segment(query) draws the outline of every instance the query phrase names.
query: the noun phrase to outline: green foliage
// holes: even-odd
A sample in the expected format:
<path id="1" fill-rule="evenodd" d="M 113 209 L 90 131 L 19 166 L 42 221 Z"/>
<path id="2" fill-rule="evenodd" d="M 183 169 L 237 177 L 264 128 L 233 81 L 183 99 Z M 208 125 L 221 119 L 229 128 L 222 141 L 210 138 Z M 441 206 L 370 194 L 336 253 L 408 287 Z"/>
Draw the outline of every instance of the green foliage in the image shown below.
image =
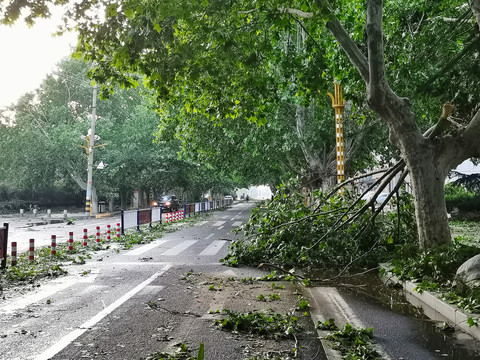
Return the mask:
<path id="1" fill-rule="evenodd" d="M 274 294 L 269 294 L 269 297 L 270 301 L 275 301 L 280 300 L 280 296 L 278 294 L 272 293 Z"/>
<path id="2" fill-rule="evenodd" d="M 84 264 L 87 259 L 91 259 L 91 253 L 94 251 L 107 250 L 110 245 L 103 239 L 101 247 L 96 244 L 87 248 L 83 248 L 80 242 L 74 242 L 74 249 L 71 253 L 67 248 L 67 244 L 57 244 L 56 254 L 54 257 L 50 253 L 50 247 L 43 247 L 35 250 L 35 261 L 29 261 L 27 252 L 17 255 L 17 266 L 10 266 L 4 271 L 0 271 L 0 288 L 5 288 L 16 284 L 31 283 L 47 277 L 58 277 L 67 274 L 66 270 L 62 268 L 62 262 L 72 262 L 72 264 Z M 118 242 L 123 244 L 125 248 L 130 248 L 135 244 L 145 244 L 161 237 L 166 232 L 175 231 L 179 227 L 175 227 L 170 224 L 157 224 L 150 229 L 147 227 L 143 229 L 141 233 L 134 231 L 128 233 L 118 239 L 114 236 L 110 242 Z M 206 217 L 199 216 L 188 219 L 184 224 L 194 222 Z M 90 237 L 89 243 L 93 244 L 93 237 Z M 11 260 L 7 255 L 7 263 Z M 87 276 L 87 271 L 82 274 Z"/>
<path id="3" fill-rule="evenodd" d="M 338 330 L 338 326 L 336 324 L 334 319 L 330 318 L 323 322 L 323 323 L 319 321 L 316 326 L 317 329 L 322 330 L 332 331 L 336 331 Z"/>
<path id="4" fill-rule="evenodd" d="M 297 309 L 302 312 L 310 309 L 310 306 L 308 300 L 300 296 L 297 302 Z"/>
<path id="5" fill-rule="evenodd" d="M 461 213 L 467 213 L 480 212 L 480 194 L 467 191 L 463 186 L 448 184 L 445 187 L 446 197 L 445 195 L 447 211 L 452 212 L 456 208 Z"/>
<path id="6" fill-rule="evenodd" d="M 223 312 L 226 316 L 225 318 L 214 321 L 221 329 L 238 333 L 256 334 L 262 336 L 270 338 L 280 338 L 291 337 L 294 332 L 300 330 L 296 317 L 292 315 L 283 315 L 274 313 L 270 311 L 239 313 L 225 309 Z"/>
<path id="7" fill-rule="evenodd" d="M 314 192 L 313 206 L 306 207 L 298 183 L 292 182 L 280 185 L 274 199 L 252 210 L 250 220 L 242 227 L 246 239 L 234 241 L 229 248 L 229 253 L 222 261 L 229 265 L 265 263 L 278 263 L 292 265 L 339 266 L 349 264 L 353 258 L 358 258 L 357 265 L 376 265 L 380 260 L 385 261 L 391 258 L 395 250 L 405 244 L 415 243 L 416 237 L 412 200 L 408 195 L 400 197 L 400 221 L 396 211 L 390 212 L 380 216 L 372 222 L 370 213 L 366 212 L 359 220 L 350 224 L 345 223 L 348 218 L 344 213 L 356 199 L 348 193 L 341 197 L 336 195 L 326 200 L 326 194 L 319 191 Z M 360 201 L 353 209 L 352 214 L 364 204 Z M 305 285 L 309 286 L 309 280 L 305 279 Z"/>
<path id="8" fill-rule="evenodd" d="M 283 289 L 286 288 L 282 285 L 278 285 L 273 282 L 272 283 L 272 289 L 276 289 L 275 290 L 279 289 Z"/>
<path id="9" fill-rule="evenodd" d="M 467 320 L 467 324 L 471 327 L 479 325 L 478 324 L 478 319 L 475 319 L 471 317 L 470 316 Z"/>
<path id="10" fill-rule="evenodd" d="M 363 329 L 355 328 L 347 323 L 343 329 L 327 336 L 326 339 L 333 342 L 333 346 L 342 353 L 343 359 L 354 360 L 364 359 L 367 360 L 380 360 L 381 358 L 380 354 L 374 349 L 374 345 L 372 341 L 373 337 L 373 328 Z"/>
<path id="11" fill-rule="evenodd" d="M 445 301 L 451 304 L 455 305 L 467 313 L 471 313 L 480 314 L 480 289 L 468 289 L 452 288 L 448 292 L 442 293 L 441 298 Z"/>
<path id="12" fill-rule="evenodd" d="M 66 259 L 66 257 L 61 255 L 57 257 L 52 257 L 50 254 L 50 249 L 42 250 L 35 250 L 35 261 L 28 261 L 28 254 L 20 254 L 17 258 L 17 266 L 10 266 L 4 271 L 0 273 L 0 285 L 8 283 L 9 285 L 17 283 L 33 283 L 38 280 L 46 278 L 55 278 L 67 274 L 67 271 L 58 264 L 58 259 L 62 258 Z"/>
<path id="13" fill-rule="evenodd" d="M 478 248 L 461 244 L 454 241 L 451 245 L 447 245 L 421 252 L 418 248 L 407 246 L 401 249 L 396 258 L 391 261 L 391 271 L 400 279 L 421 282 L 427 282 L 429 285 L 424 284 L 419 287 L 424 288 L 432 287 L 436 284 L 448 285 L 452 283 L 457 269 L 465 261 L 478 253 Z"/>

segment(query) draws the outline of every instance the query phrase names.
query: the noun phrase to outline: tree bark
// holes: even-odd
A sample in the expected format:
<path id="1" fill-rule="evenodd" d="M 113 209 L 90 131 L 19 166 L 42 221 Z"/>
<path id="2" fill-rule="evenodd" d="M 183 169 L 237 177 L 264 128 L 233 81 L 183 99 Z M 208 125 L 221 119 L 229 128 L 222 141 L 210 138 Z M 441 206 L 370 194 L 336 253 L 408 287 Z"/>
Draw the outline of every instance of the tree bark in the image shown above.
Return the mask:
<path id="1" fill-rule="evenodd" d="M 451 243 L 451 238 L 450 229 L 448 223 L 444 189 L 447 170 L 440 164 L 435 154 L 435 149 L 432 145 L 430 139 L 425 139 L 414 151 L 406 153 L 404 157 L 410 173 L 414 196 L 415 211 L 420 248 L 426 249 L 441 245 Z"/>
<path id="2" fill-rule="evenodd" d="M 367 89 L 367 100 L 369 107 L 377 113 L 389 127 L 390 141 L 399 148 L 410 173 L 413 189 L 419 244 L 424 249 L 452 242 L 447 217 L 444 194 L 444 184 L 447 173 L 458 160 L 468 158 L 466 148 L 461 146 L 461 150 L 450 145 L 455 141 L 444 142 L 423 136 L 416 124 L 415 118 L 408 100 L 398 97 L 390 88 L 385 76 L 382 21 L 382 9 L 383 5 L 381 0 L 368 0 L 366 30 L 368 58 L 364 56 L 346 33 L 336 18 L 331 14 L 327 26 L 341 46 L 366 83 Z M 471 124 L 471 130 L 465 134 L 475 133 L 475 125 Z M 324 6 L 325 2 L 317 0 L 317 4 Z M 463 141 L 457 136 L 458 143 Z M 477 4 L 480 0 L 471 0 Z"/>

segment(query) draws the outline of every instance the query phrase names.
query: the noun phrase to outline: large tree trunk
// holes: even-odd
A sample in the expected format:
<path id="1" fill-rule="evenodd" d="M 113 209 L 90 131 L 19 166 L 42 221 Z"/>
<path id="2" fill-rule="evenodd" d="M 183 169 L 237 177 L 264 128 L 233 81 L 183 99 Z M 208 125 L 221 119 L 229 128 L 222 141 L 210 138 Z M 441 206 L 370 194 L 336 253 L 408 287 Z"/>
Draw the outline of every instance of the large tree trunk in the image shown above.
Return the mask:
<path id="1" fill-rule="evenodd" d="M 446 174 L 445 170 L 438 167 L 442 166 L 436 161 L 432 148 L 420 147 L 424 150 L 419 152 L 414 150 L 404 155 L 410 175 L 414 194 L 415 213 L 416 217 L 419 242 L 421 248 L 426 249 L 451 242 L 451 236 L 447 216 L 444 190 Z"/>

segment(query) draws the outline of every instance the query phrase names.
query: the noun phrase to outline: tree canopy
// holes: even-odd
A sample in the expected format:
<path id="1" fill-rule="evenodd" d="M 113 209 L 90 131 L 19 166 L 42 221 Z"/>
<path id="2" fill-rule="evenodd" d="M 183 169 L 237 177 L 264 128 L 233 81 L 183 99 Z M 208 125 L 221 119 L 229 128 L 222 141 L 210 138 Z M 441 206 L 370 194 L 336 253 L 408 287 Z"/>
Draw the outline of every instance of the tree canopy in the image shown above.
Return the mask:
<path id="1" fill-rule="evenodd" d="M 66 13 L 65 29 L 76 27 L 80 35 L 76 55 L 97 65 L 89 75 L 104 85 L 104 96 L 116 85 L 135 86 L 142 82 L 156 93 L 158 106 L 163 109 L 182 104 L 180 111 L 183 118 L 203 116 L 216 127 L 239 118 L 262 126 L 280 109 L 283 99 L 296 106 L 296 126 L 302 118 L 302 112 L 328 90 L 334 80 L 341 82 L 346 96 L 360 109 L 368 105 L 389 131 L 390 140 L 399 150 L 412 179 L 420 242 L 423 247 L 430 247 L 450 241 L 444 199 L 444 180 L 449 170 L 468 157 L 479 156 L 478 137 L 480 129 L 478 78 L 474 76 L 478 66 L 478 27 L 480 0 L 406 1 L 329 1 L 323 0 L 290 2 L 287 7 L 283 1 L 222 1 L 218 0 L 104 1 L 94 2 L 83 1 L 71 6 Z M 6 23 L 14 21 L 23 13 L 29 22 L 47 10 L 46 5 L 70 3 L 62 0 L 42 0 L 32 4 L 14 0 L 0 8 Z M 433 127 L 444 103 L 454 101 L 456 110 L 449 104 L 445 105 L 439 122 Z"/>

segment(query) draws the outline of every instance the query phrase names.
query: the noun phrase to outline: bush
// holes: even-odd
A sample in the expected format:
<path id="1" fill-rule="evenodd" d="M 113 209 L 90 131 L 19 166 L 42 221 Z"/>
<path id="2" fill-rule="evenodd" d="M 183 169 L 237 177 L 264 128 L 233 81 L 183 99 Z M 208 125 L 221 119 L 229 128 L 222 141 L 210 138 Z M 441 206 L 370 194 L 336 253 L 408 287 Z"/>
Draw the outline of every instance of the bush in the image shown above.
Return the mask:
<path id="1" fill-rule="evenodd" d="M 461 186 L 450 184 L 445 185 L 445 196 L 447 211 L 451 212 L 457 209 L 462 213 L 480 212 L 480 195 L 476 195 L 474 192 L 469 192 Z"/>
<path id="2" fill-rule="evenodd" d="M 34 205 L 38 205 L 38 202 L 33 202 L 17 199 L 10 199 L 12 200 L 2 201 L 0 203 L 0 212 L 3 213 L 7 213 L 18 212 L 20 208 L 21 209 L 28 209 L 31 204 Z"/>

